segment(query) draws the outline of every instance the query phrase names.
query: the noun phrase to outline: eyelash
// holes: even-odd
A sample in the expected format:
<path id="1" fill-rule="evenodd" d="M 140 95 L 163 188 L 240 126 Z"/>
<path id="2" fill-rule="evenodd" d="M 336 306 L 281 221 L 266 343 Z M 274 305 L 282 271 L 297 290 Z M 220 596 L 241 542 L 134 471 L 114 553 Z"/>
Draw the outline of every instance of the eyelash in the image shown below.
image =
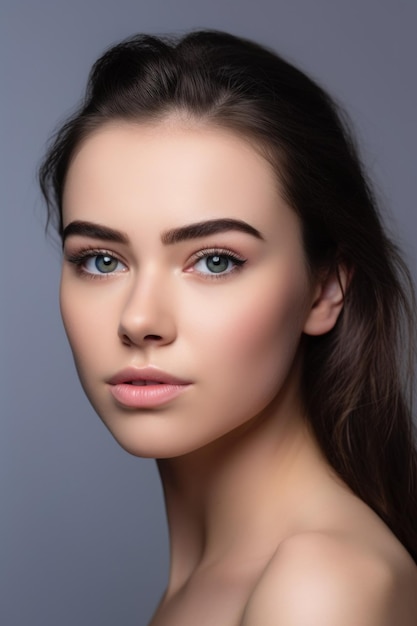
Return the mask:
<path id="1" fill-rule="evenodd" d="M 86 270 L 84 266 L 87 260 L 102 256 L 107 256 L 125 265 L 123 261 L 111 251 L 104 249 L 85 249 L 72 254 L 67 254 L 66 259 L 69 263 L 73 264 L 78 274 L 91 280 L 100 279 L 98 280 L 108 279 L 119 273 L 123 273 L 123 271 L 104 273 L 93 273 Z M 230 271 L 219 273 L 211 273 L 196 272 L 205 279 L 213 280 L 223 279 L 241 269 L 246 262 L 246 260 L 235 253 L 227 249 L 214 247 L 209 249 L 204 249 L 199 251 L 193 255 L 192 260 L 187 267 L 192 267 L 196 265 L 199 260 L 216 256 L 225 257 L 235 265 Z"/>

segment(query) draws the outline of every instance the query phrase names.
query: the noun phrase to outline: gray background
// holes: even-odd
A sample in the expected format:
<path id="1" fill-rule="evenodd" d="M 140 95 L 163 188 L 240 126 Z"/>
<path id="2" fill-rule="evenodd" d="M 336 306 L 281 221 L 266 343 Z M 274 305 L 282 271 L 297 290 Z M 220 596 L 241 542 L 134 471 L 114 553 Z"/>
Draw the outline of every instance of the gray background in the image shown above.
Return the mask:
<path id="1" fill-rule="evenodd" d="M 417 275 L 415 192 L 415 170 L 417 92 L 415 83 L 417 6 L 415 0 L 217 0 L 206 3 L 193 0 L 65 0 L 0 0 L 1 165 L 0 169 L 2 206 L 1 237 L 0 381 L 1 391 L 0 475 L 1 501 L 0 528 L 0 623 L 5 626 L 84 626 L 145 625 L 162 590 L 167 573 L 167 540 L 161 491 L 153 461 L 134 458 L 119 448 L 94 414 L 80 390 L 59 318 L 57 299 L 60 255 L 43 233 L 44 214 L 35 179 L 36 168 L 52 129 L 71 111 L 81 95 L 90 66 L 105 47 L 134 32 L 181 32 L 194 27 L 215 27 L 271 45 L 313 75 L 343 103 L 353 119 L 364 159 L 377 185 L 382 203 L 391 212 L 390 225 L 405 250 L 413 271 Z"/>

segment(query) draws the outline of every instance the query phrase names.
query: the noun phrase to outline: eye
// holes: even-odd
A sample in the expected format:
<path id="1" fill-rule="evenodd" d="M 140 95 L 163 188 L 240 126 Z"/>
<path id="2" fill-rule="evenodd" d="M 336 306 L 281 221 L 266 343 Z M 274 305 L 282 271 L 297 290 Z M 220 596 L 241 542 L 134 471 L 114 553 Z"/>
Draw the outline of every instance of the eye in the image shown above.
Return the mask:
<path id="1" fill-rule="evenodd" d="M 108 254 L 99 254 L 95 255 L 92 255 L 84 260 L 83 266 L 83 270 L 91 274 L 106 274 L 123 271 L 127 267 L 116 258 Z"/>
<path id="2" fill-rule="evenodd" d="M 230 251 L 222 250 L 204 250 L 196 253 L 197 260 L 193 265 L 193 269 L 200 274 L 210 277 L 220 277 L 235 271 L 245 263 L 245 260 Z"/>
<path id="3" fill-rule="evenodd" d="M 109 252 L 102 250 L 86 249 L 75 253 L 66 255 L 67 261 L 75 266 L 78 273 L 93 278 L 98 278 L 127 271 L 127 266 L 115 256 Z"/>

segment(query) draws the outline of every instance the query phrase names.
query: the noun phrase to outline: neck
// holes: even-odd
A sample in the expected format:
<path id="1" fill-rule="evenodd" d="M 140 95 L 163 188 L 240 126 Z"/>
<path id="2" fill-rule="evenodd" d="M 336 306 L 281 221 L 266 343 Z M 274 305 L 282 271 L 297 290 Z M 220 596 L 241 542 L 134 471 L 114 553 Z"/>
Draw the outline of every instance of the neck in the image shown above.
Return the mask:
<path id="1" fill-rule="evenodd" d="M 182 587 L 195 572 L 222 562 L 241 566 L 245 563 L 253 564 L 271 557 L 280 539 L 293 532 L 302 523 L 300 509 L 311 498 L 317 478 L 327 467 L 302 416 L 302 409 L 294 409 L 278 416 L 269 414 L 260 419 L 259 417 L 199 450 L 177 458 L 159 460 L 158 464 L 165 496 L 171 548 L 171 568 L 168 594 Z"/>

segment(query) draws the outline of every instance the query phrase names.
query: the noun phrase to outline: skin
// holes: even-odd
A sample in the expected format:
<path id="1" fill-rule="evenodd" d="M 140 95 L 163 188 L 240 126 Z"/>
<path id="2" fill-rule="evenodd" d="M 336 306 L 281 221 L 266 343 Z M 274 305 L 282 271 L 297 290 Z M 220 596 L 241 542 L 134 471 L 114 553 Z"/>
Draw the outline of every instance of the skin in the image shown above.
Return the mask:
<path id="1" fill-rule="evenodd" d="M 168 587 L 151 622 L 152 626 L 223 626 L 389 625 L 411 626 L 417 610 L 413 589 L 417 588 L 416 568 L 408 554 L 382 521 L 336 477 L 321 453 L 307 425 L 300 396 L 301 341 L 303 333 L 319 335 L 333 328 L 344 302 L 337 276 L 313 277 L 307 268 L 298 216 L 285 204 L 273 169 L 246 140 L 228 131 L 172 117 L 155 124 L 110 123 L 89 136 L 77 151 L 69 169 L 64 192 L 64 226 L 80 221 L 98 224 L 125 234 L 125 241 L 108 241 L 96 235 L 69 234 L 65 241 L 60 300 L 63 319 L 82 385 L 99 416 L 121 446 L 134 455 L 157 458 L 164 489 L 171 542 L 171 567 Z M 162 406 L 146 409 L 122 407 L 108 390 L 110 377 L 127 367 L 153 366 L 190 383 L 182 394 Z M 250 225 L 259 235 L 233 229 L 173 243 L 163 242 L 168 230 L 219 219 L 235 219 Z M 96 262 L 100 253 L 116 258 L 108 274 L 99 273 Z M 224 271 L 213 277 L 213 254 L 220 255 Z M 245 263 L 239 265 L 221 256 L 229 250 Z"/>

